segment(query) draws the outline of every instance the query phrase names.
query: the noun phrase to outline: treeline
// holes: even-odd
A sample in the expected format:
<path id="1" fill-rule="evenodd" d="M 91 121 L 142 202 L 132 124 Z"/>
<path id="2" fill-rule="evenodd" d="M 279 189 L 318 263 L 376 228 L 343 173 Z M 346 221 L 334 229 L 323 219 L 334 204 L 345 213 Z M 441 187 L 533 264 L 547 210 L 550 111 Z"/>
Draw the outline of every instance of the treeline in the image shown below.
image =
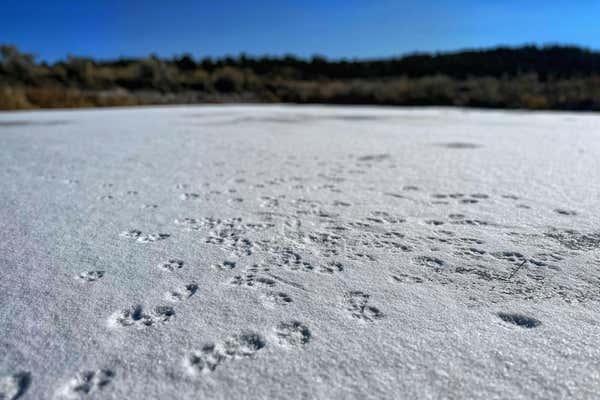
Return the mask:
<path id="1" fill-rule="evenodd" d="M 532 46 L 434 54 L 414 54 L 398 58 L 375 60 L 347 60 L 333 61 L 320 57 L 305 59 L 288 56 L 278 58 L 241 56 L 216 59 L 207 58 L 199 60 L 187 54 L 167 60 L 152 56 L 147 58 L 98 61 L 88 58 L 74 57 L 52 64 L 37 62 L 33 55 L 20 52 L 15 46 L 0 46 L 0 109 L 18 109 L 48 107 L 75 107 L 218 102 L 276 102 L 397 105 L 441 105 L 537 109 L 600 110 L 600 53 L 574 47 L 554 46 L 541 48 Z"/>

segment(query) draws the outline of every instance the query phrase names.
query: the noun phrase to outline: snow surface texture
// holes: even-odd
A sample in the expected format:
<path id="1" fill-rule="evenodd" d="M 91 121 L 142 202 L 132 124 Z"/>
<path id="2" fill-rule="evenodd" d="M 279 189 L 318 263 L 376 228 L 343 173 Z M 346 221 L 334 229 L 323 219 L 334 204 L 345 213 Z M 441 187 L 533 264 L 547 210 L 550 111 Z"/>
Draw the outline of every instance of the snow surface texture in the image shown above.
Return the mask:
<path id="1" fill-rule="evenodd" d="M 597 398 L 600 391 L 600 117 L 586 114 L 501 112 L 463 110 L 270 106 L 209 106 L 14 113 L 0 113 L 0 399 L 315 399 L 457 399 L 462 398 L 509 399 Z"/>

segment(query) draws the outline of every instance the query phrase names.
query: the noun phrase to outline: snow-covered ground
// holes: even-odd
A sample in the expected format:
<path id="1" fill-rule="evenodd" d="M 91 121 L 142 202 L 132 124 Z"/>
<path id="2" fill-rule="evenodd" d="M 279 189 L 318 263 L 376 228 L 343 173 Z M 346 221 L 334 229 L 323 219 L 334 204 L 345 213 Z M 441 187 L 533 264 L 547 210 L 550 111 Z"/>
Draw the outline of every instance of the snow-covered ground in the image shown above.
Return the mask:
<path id="1" fill-rule="evenodd" d="M 256 399 L 512 399 L 599 398 L 600 387 L 600 116 L 583 114 L 354 107 L 247 106 L 206 106 L 14 113 L 0 113 L 0 399 Z"/>

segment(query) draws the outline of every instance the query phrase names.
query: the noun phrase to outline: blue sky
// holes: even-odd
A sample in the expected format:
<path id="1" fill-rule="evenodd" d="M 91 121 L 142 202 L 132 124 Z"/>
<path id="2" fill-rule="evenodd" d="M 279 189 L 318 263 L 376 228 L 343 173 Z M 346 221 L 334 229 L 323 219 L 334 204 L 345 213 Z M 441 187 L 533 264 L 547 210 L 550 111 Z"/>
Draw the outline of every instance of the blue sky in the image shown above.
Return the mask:
<path id="1" fill-rule="evenodd" d="M 251 55 L 272 55 L 293 54 L 306 57 L 317 54 L 333 58 L 368 58 L 398 55 L 416 51 L 438 51 L 506 45 L 562 43 L 600 49 L 600 0 L 503 0 L 378 1 L 374 0 L 280 0 L 250 1 L 223 0 L 201 1 L 132 0 L 28 1 L 2 0 L 0 7 L 0 43 L 10 43 L 47 61 L 54 61 L 70 54 L 106 59 L 122 56 L 143 56 L 153 53 L 167 57 L 188 52 L 196 57 L 234 55 L 244 52 Z"/>

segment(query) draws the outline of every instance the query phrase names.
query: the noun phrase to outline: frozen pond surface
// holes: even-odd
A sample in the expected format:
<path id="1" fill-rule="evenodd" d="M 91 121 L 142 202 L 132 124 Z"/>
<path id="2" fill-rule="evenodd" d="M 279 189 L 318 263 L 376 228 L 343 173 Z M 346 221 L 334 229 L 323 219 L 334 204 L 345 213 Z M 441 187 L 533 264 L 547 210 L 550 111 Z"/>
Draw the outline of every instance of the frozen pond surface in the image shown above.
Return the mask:
<path id="1" fill-rule="evenodd" d="M 209 106 L 16 113 L 0 113 L 0 399 L 259 399 L 431 399 L 450 398 L 515 399 L 598 398 L 600 384 L 600 116 L 580 114 L 351 107 Z"/>

